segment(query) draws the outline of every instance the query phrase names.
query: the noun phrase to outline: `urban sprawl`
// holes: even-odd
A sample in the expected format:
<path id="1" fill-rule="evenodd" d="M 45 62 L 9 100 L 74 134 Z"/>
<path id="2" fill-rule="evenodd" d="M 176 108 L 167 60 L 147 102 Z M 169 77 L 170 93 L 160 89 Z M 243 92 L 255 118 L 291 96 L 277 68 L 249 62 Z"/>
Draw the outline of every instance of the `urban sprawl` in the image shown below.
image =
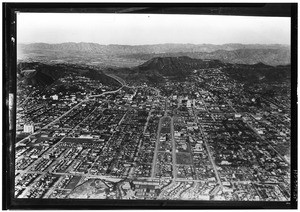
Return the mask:
<path id="1" fill-rule="evenodd" d="M 184 83 L 165 77 L 166 83 L 155 86 L 144 83 L 127 82 L 114 75 L 109 75 L 121 85 L 105 85 L 96 80 L 74 74 L 69 74 L 59 79 L 49 86 L 23 86 L 18 83 L 17 110 L 17 132 L 15 170 L 15 198 L 23 198 L 137 199 L 162 200 L 214 200 L 237 201 L 290 201 L 290 93 L 280 93 L 289 84 L 260 84 L 252 90 L 261 90 L 268 86 L 274 86 L 279 92 L 276 98 L 255 95 L 244 90 L 243 84 L 232 79 L 222 72 L 222 68 L 194 70 Z M 78 87 L 80 91 L 73 92 L 72 89 L 60 89 L 61 83 L 66 87 Z"/>

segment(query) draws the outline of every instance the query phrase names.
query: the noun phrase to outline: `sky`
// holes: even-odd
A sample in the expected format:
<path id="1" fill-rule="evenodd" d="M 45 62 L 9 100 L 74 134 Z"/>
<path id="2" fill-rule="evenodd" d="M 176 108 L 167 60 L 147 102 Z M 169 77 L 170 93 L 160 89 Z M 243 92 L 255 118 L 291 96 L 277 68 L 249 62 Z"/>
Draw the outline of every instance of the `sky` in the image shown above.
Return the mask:
<path id="1" fill-rule="evenodd" d="M 68 13 L 17 13 L 17 43 L 35 43 L 39 42 L 50 43 L 77 42 L 89 42 L 107 45 L 108 44 L 133 45 L 154 44 L 172 43 L 211 44 L 239 43 L 248 44 L 290 44 L 290 18 L 286 17 L 261 17 L 239 16 L 197 15 L 168 15 L 146 14 L 90 14 Z"/>

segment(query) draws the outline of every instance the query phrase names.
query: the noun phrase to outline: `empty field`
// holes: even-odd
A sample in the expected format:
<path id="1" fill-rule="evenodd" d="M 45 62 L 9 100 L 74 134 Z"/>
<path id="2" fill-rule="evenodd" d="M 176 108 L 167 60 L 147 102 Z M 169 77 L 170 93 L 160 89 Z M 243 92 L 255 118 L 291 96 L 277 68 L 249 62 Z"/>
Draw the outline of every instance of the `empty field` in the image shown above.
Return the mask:
<path id="1" fill-rule="evenodd" d="M 176 156 L 176 163 L 179 164 L 191 164 L 192 162 L 190 154 L 182 153 L 177 153 Z"/>

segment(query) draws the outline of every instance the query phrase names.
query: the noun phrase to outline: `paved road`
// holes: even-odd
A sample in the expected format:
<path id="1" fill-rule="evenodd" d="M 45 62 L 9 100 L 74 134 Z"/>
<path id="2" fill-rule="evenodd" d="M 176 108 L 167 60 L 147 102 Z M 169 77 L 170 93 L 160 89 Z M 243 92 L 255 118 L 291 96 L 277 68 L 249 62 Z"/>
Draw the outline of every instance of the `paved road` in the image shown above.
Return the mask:
<path id="1" fill-rule="evenodd" d="M 215 121 L 215 118 L 214 117 L 207 107 L 205 100 L 201 97 L 203 96 L 200 96 L 201 100 L 203 103 L 206 110 L 209 115 L 210 113 L 210 117 L 214 120 L 212 121 Z"/>
<path id="2" fill-rule="evenodd" d="M 157 132 L 157 137 L 155 146 L 155 150 L 153 160 L 152 167 L 151 178 L 155 178 L 156 170 L 156 164 L 159 147 L 160 139 L 160 133 L 161 129 L 162 121 L 164 117 L 161 117 L 159 121 L 159 124 Z"/>
<path id="3" fill-rule="evenodd" d="M 108 76 L 114 79 L 119 82 L 122 86 L 125 86 L 126 84 L 125 80 L 124 80 L 121 78 L 113 74 L 105 74 Z"/>
<path id="4" fill-rule="evenodd" d="M 219 174 L 216 167 L 215 162 L 212 157 L 211 154 L 209 145 L 207 143 L 206 139 L 204 139 L 204 143 L 206 147 L 209 157 L 214 169 L 217 180 L 221 187 L 223 187 L 222 183 L 220 179 Z"/>
<path id="5" fill-rule="evenodd" d="M 98 97 L 108 94 L 116 93 L 120 91 L 123 87 L 122 85 L 119 89 L 112 91 L 107 91 L 101 94 L 96 95 L 92 95 L 88 97 Z"/>
<path id="6" fill-rule="evenodd" d="M 232 109 L 235 113 L 238 113 L 234 107 L 233 106 L 232 102 L 230 100 L 226 99 L 226 101 L 228 104 Z"/>
<path id="7" fill-rule="evenodd" d="M 160 97 L 160 90 L 159 90 L 156 88 L 149 86 L 133 86 L 127 85 L 126 81 L 120 77 L 117 76 L 113 74 L 105 74 L 108 76 L 115 79 L 116 80 L 123 86 L 121 87 L 126 87 L 134 89 L 141 88 L 151 89 L 155 91 L 156 91 L 158 97 L 159 95 Z"/>
<path id="8" fill-rule="evenodd" d="M 21 107 L 31 98 L 33 98 L 31 96 L 34 91 L 33 91 L 29 94 L 28 95 L 23 101 L 19 103 L 19 106 L 17 103 L 17 107 Z"/>
<path id="9" fill-rule="evenodd" d="M 173 176 L 173 182 L 177 177 L 176 162 L 176 147 L 174 135 L 174 119 L 173 117 L 169 117 L 171 118 L 171 134 L 172 150 L 172 160 Z"/>
<path id="10" fill-rule="evenodd" d="M 210 160 L 213 166 L 214 171 L 218 182 L 221 187 L 223 188 L 223 186 L 219 176 L 219 174 L 216 167 L 214 160 L 211 155 L 210 149 L 208 143 L 207 145 L 207 141 L 205 137 L 204 139 L 204 143 L 206 147 Z M 196 117 L 196 122 L 198 123 L 199 127 L 200 130 L 202 135 L 204 135 L 203 129 L 202 128 L 198 121 L 198 120 Z M 204 103 L 205 101 L 201 98 Z M 215 121 L 213 117 L 212 115 L 213 120 Z M 208 111 L 207 109 L 208 113 L 211 113 Z M 206 106 L 205 107 L 207 110 Z M 197 117 L 197 113 L 196 116 Z"/>
<path id="11" fill-rule="evenodd" d="M 213 166 L 214 171 L 218 182 L 221 187 L 223 188 L 223 186 L 220 179 L 219 174 L 216 167 L 215 163 L 211 155 L 210 149 L 208 143 L 207 145 L 207 140 L 208 139 L 204 138 L 204 143 L 206 147 L 210 160 Z M 200 124 L 199 127 L 199 128 L 201 132 L 202 135 L 204 135 L 203 129 L 202 128 Z M 198 121 L 198 119 L 196 119 L 196 120 L 199 125 Z"/>
<path id="12" fill-rule="evenodd" d="M 137 163 L 139 152 L 140 154 L 140 150 L 142 145 L 142 139 L 140 139 L 138 145 L 137 150 L 134 161 L 133 163 Z M 153 111 L 152 108 L 149 112 L 145 126 L 144 125 L 143 136 L 146 132 L 146 128 L 147 130 L 148 123 L 150 119 L 150 116 Z M 128 178 L 132 178 L 135 170 L 135 167 L 131 167 L 128 175 Z"/>

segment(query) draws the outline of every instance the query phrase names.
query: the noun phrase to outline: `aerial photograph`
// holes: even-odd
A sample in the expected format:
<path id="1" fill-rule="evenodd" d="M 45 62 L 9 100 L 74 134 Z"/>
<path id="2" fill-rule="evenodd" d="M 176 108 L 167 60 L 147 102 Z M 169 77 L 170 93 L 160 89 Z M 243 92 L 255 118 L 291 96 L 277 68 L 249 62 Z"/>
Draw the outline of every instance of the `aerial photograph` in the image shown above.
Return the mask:
<path id="1" fill-rule="evenodd" d="M 163 200 L 226 201 L 291 201 L 291 196 L 291 31 L 291 18 L 285 17 L 149 14 L 135 14 L 23 13 L 17 13 L 17 83 L 14 197 L 32 199 L 94 199 Z"/>

